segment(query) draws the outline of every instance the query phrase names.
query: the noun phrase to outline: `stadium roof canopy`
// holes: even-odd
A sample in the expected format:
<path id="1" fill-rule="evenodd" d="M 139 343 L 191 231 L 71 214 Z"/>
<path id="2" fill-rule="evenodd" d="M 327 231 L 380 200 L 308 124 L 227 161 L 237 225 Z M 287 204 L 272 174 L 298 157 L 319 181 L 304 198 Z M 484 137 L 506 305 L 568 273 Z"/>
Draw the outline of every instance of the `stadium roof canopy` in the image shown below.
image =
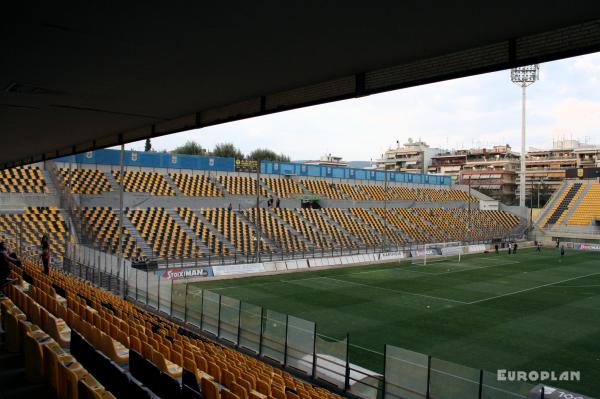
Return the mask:
<path id="1" fill-rule="evenodd" d="M 579 0 L 563 1 L 535 0 L 527 1 L 401 1 L 379 2 L 302 1 L 254 2 L 140 2 L 46 2 L 44 7 L 23 2 L 25 9 L 4 10 L 0 38 L 0 133 L 0 168 L 100 148 L 151 137 L 299 107 L 372 94 L 395 89 L 593 52 L 600 50 L 600 2 Z"/>

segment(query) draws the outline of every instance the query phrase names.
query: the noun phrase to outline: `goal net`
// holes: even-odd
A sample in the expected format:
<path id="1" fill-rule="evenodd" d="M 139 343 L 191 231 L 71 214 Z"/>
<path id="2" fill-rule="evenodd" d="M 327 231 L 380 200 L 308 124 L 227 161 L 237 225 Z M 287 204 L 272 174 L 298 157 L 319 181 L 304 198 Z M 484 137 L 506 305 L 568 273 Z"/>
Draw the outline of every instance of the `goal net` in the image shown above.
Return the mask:
<path id="1" fill-rule="evenodd" d="M 411 263 L 417 265 L 426 265 L 431 263 L 444 262 L 450 262 L 455 263 L 461 261 L 461 256 L 463 253 L 463 247 L 446 247 L 441 249 L 425 245 L 423 249 L 418 249 L 412 253 Z"/>

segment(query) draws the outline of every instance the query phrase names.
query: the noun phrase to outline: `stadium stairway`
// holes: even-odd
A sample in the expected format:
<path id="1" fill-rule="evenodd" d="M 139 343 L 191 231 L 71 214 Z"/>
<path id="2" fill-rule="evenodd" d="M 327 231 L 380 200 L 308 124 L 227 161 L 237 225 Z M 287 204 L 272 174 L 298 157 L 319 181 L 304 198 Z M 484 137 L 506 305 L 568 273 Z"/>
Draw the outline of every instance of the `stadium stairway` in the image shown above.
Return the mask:
<path id="1" fill-rule="evenodd" d="M 66 225 L 68 233 L 71 235 L 71 239 L 75 242 L 81 242 L 82 234 L 80 229 L 82 221 L 80 215 L 76 212 L 66 209 L 61 209 L 59 210 L 62 215 Z"/>
<path id="2" fill-rule="evenodd" d="M 210 179 L 217 189 L 219 191 L 224 194 L 222 195 L 227 198 L 231 198 L 230 194 L 229 193 L 225 188 L 218 180 L 215 176 L 209 176 Z"/>
<path id="3" fill-rule="evenodd" d="M 579 188 L 575 192 L 569 203 L 567 205 L 566 210 L 565 208 L 558 219 L 555 223 L 559 225 L 564 223 L 566 215 L 570 212 L 576 209 L 576 204 L 582 197 L 582 193 L 588 186 L 583 182 L 575 184 L 579 184 Z"/>
<path id="4" fill-rule="evenodd" d="M 108 170 L 104 171 L 104 175 L 105 174 L 110 185 L 113 189 L 114 191 L 118 193 L 119 191 L 119 184 L 113 175 L 111 170 Z"/>
<path id="5" fill-rule="evenodd" d="M 413 240 L 413 238 L 409 236 L 406 232 L 402 230 L 391 222 L 386 222 L 385 217 L 377 212 L 373 211 L 373 209 L 367 209 L 373 216 L 373 217 L 377 219 L 396 234 L 402 238 L 405 242 L 409 242 Z M 387 212 L 392 213 L 393 209 L 388 208 Z"/>
<path id="6" fill-rule="evenodd" d="M 166 180 L 169 186 L 171 186 L 172 190 L 175 192 L 175 196 L 178 197 L 184 197 L 185 195 L 180 189 L 178 185 L 173 181 L 167 172 L 160 172 L 159 174 Z"/>
<path id="7" fill-rule="evenodd" d="M 569 183 L 565 181 L 552 195 L 545 205 L 543 211 L 539 215 L 537 219 L 536 224 L 542 227 L 543 222 L 548 218 L 550 212 L 555 208 L 556 202 L 560 200 L 564 195 L 565 190 L 567 190 Z"/>
<path id="8" fill-rule="evenodd" d="M 131 222 L 125 213 L 123 220 L 123 227 L 128 230 L 131 236 L 136 242 L 137 246 L 141 249 L 144 256 L 151 257 L 153 254 L 154 256 L 152 248 L 140 234 L 136 228 Z M 113 209 L 113 210 L 119 218 L 119 209 Z"/>
<path id="9" fill-rule="evenodd" d="M 365 244 L 361 238 L 351 232 L 339 223 L 332 217 L 324 212 L 323 211 L 323 216 L 325 220 L 326 220 L 331 224 L 335 226 L 344 233 L 352 239 L 358 246 L 362 246 L 365 245 Z M 342 212 L 344 212 L 343 209 Z"/>
<path id="10" fill-rule="evenodd" d="M 423 227 L 423 226 L 416 223 L 414 219 L 410 217 L 410 209 L 399 208 L 394 210 L 399 218 L 403 220 L 409 226 L 423 236 L 427 238 L 427 242 L 432 239 L 431 235 Z"/>
<path id="11" fill-rule="evenodd" d="M 344 232 L 347 236 L 351 237 L 354 242 L 359 246 L 363 246 L 367 245 L 363 239 L 356 234 L 347 229 L 346 227 L 337 221 L 334 217 L 330 215 L 323 211 L 323 216 L 325 220 L 326 220 L 330 223 L 335 226 L 340 230 Z M 339 209 L 342 214 L 347 215 L 349 220 L 353 221 L 362 227 L 363 224 L 355 221 L 352 217 L 349 212 L 345 212 L 343 209 Z M 366 230 L 371 234 L 371 230 Z"/>
<path id="12" fill-rule="evenodd" d="M 171 216 L 175 222 L 182 228 L 182 230 L 190 236 L 203 254 L 207 256 L 211 253 L 210 248 L 201 240 L 197 238 L 195 233 L 185 221 L 181 217 L 174 209 L 169 208 L 165 209 L 166 213 Z"/>
<path id="13" fill-rule="evenodd" d="M 563 224 L 567 224 L 570 218 L 582 201 L 586 196 L 592 184 L 588 182 L 582 182 L 583 186 L 580 190 L 579 189 L 573 200 L 569 205 L 568 211 L 565 213 L 563 213 L 563 217 L 557 223 Z"/>
<path id="14" fill-rule="evenodd" d="M 261 178 L 260 183 L 260 187 L 265 190 L 268 194 L 268 198 L 272 198 L 275 199 L 279 197 L 275 194 L 275 193 Z"/>
<path id="15" fill-rule="evenodd" d="M 191 210 L 199 220 L 205 225 L 207 229 L 215 235 L 223 244 L 229 251 L 229 253 L 233 254 L 237 252 L 236 248 L 217 228 L 204 217 L 201 213 L 194 209 Z"/>
<path id="16" fill-rule="evenodd" d="M 374 235 L 381 240 L 384 240 L 383 233 L 381 232 L 361 217 L 358 216 L 348 209 L 349 210 L 345 210 L 349 217 L 357 223 L 361 224 L 365 229 L 369 231 Z M 372 213 L 369 209 L 365 209 L 365 211 L 368 215 L 372 215 Z"/>
<path id="17" fill-rule="evenodd" d="M 55 194 L 58 192 L 50 171 L 48 171 L 45 167 L 41 167 L 42 174 L 44 179 L 46 183 L 46 187 L 47 187 L 50 195 Z"/>
<path id="18" fill-rule="evenodd" d="M 552 214 L 549 216 L 544 225 L 544 227 L 550 224 L 555 224 L 560 219 L 562 215 L 568 208 L 571 202 L 575 196 L 581 188 L 582 184 L 580 183 L 574 183 L 568 190 Z"/>
<path id="19" fill-rule="evenodd" d="M 301 178 L 300 180 L 299 178 L 295 180 L 298 185 L 299 186 L 301 190 L 303 195 L 313 195 L 313 193 L 306 187 L 302 183 Z"/>
<path id="20" fill-rule="evenodd" d="M 273 217 L 286 228 L 291 235 L 293 235 L 297 237 L 299 241 L 303 242 L 306 246 L 310 250 L 314 249 L 314 244 L 307 240 L 302 233 L 298 231 L 294 228 L 281 217 L 274 212 L 273 208 L 269 209 L 268 210 Z"/>
<path id="21" fill-rule="evenodd" d="M 280 243 L 273 240 L 263 231 L 261 231 L 261 239 L 271 248 L 273 253 L 280 253 L 285 252 L 282 247 Z M 257 237 L 257 231 L 255 223 L 243 212 L 236 212 L 238 217 L 246 224 L 251 228 L 253 234 Z"/>
<path id="22" fill-rule="evenodd" d="M 336 223 L 332 223 L 322 211 L 318 210 L 311 210 L 319 213 L 315 214 L 315 223 L 314 223 L 300 211 L 296 211 L 300 219 L 304 220 L 305 223 L 312 228 L 318 231 L 327 239 L 333 243 L 334 247 L 336 243 L 339 244 L 339 240 L 336 240 L 334 236 L 338 230 L 341 236 L 346 237 L 350 245 L 347 245 L 347 247 L 354 247 L 358 246 L 358 241 L 356 241 L 353 235 L 349 234 Z M 329 225 L 329 230 L 327 231 L 323 228 L 319 227 L 318 222 L 320 220 Z M 316 215 L 320 215 L 320 218 Z"/>

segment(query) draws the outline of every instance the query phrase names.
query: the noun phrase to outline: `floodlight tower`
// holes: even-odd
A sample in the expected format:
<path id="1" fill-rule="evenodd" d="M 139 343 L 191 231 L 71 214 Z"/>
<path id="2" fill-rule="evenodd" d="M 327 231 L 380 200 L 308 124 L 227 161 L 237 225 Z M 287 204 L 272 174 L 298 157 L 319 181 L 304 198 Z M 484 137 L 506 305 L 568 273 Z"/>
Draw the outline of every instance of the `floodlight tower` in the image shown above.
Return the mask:
<path id="1" fill-rule="evenodd" d="M 521 141 L 520 173 L 520 181 L 519 192 L 520 190 L 519 203 L 519 207 L 525 207 L 525 193 L 526 187 L 525 183 L 526 175 L 526 167 L 525 163 L 526 157 L 526 144 L 525 140 L 526 120 L 526 87 L 536 82 L 539 78 L 539 64 L 524 66 L 511 69 L 511 81 L 522 87 L 522 118 Z"/>

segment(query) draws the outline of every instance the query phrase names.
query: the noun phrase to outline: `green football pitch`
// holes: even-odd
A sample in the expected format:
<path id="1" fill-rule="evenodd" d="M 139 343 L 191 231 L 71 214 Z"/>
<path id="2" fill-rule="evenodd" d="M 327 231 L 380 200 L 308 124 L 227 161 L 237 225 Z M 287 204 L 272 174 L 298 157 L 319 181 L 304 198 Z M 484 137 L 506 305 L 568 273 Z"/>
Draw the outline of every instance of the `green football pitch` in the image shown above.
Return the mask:
<path id="1" fill-rule="evenodd" d="M 423 353 L 445 360 L 494 372 L 498 369 L 518 370 L 581 371 L 581 381 L 548 383 L 585 394 L 594 395 L 600 394 L 600 253 L 568 251 L 562 259 L 556 248 L 544 248 L 540 253 L 532 249 L 522 249 L 515 255 L 493 253 L 463 256 L 460 262 L 454 260 L 432 263 L 425 266 L 402 262 L 195 283 L 198 287 L 270 309 L 315 322 L 319 334 L 334 338 L 343 338 L 349 333 L 351 362 L 378 372 L 382 371 L 384 343 Z"/>

